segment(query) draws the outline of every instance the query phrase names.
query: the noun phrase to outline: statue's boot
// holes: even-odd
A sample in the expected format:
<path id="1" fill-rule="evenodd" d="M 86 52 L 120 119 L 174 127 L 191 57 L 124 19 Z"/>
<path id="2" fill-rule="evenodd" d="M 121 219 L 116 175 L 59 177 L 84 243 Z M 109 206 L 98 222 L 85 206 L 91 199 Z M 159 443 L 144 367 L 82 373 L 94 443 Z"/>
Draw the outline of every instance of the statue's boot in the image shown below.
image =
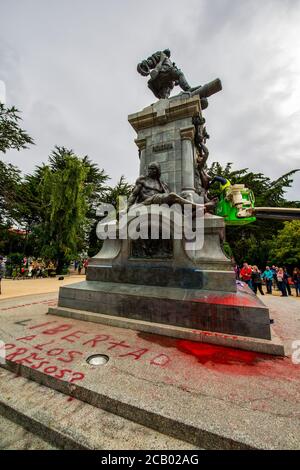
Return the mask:
<path id="1" fill-rule="evenodd" d="M 191 86 L 188 83 L 183 72 L 180 71 L 179 73 L 178 80 L 179 86 L 180 86 L 182 90 L 186 91 L 190 91 L 191 90 Z"/>

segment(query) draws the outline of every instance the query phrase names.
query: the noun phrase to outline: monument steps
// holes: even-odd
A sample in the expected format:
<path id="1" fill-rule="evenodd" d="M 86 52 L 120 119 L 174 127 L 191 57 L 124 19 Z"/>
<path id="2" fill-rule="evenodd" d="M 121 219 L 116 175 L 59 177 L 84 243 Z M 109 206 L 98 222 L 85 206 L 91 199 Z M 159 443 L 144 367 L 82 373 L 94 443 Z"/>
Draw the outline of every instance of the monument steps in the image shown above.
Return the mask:
<path id="1" fill-rule="evenodd" d="M 79 449 L 83 450 L 104 449 L 116 450 L 129 449 L 135 450 L 142 449 L 149 450 L 163 449 L 167 450 L 178 449 L 191 450 L 197 448 L 188 443 L 166 435 L 113 414 L 68 396 L 57 391 L 3 369 L 0 369 L 0 420 L 3 437 L 1 441 L 3 447 L 17 449 Z"/>
<path id="2" fill-rule="evenodd" d="M 264 357 L 259 353 L 239 352 L 231 348 L 221 348 L 221 358 L 217 346 L 207 348 L 214 351 L 212 356 L 196 342 L 174 339 L 120 327 L 46 315 L 47 306 L 36 305 L 36 312 L 29 318 L 26 308 L 15 314 L 10 311 L 2 313 L 7 321 L 1 332 L 7 347 L 6 363 L 0 367 L 0 413 L 41 437 L 51 435 L 51 443 L 61 448 L 80 448 L 87 445 L 91 448 L 114 449 L 157 448 L 160 442 L 165 448 L 186 448 L 190 445 L 202 449 L 297 448 L 299 438 L 298 422 L 292 417 L 298 385 L 293 367 L 289 363 L 288 358 Z M 107 363 L 98 367 L 90 364 L 88 360 L 94 354 L 108 357 Z M 276 399 L 280 403 L 273 407 L 273 397 L 279 387 L 280 393 Z M 282 395 L 282 388 L 288 387 L 290 399 Z M 230 362 L 223 364 L 217 363 L 223 357 Z M 68 374 L 60 375 L 64 368 L 70 369 Z M 176 440 L 175 447 L 171 447 L 171 438 Z M 199 362 L 197 350 L 204 360 Z M 153 442 L 152 436 L 157 436 L 158 441 Z M 69 355 L 76 350 L 76 356 Z"/>
<path id="3" fill-rule="evenodd" d="M 271 340 L 269 312 L 266 306 L 247 288 L 238 289 L 237 293 L 203 290 L 205 289 L 187 289 L 172 287 L 166 287 L 95 281 L 85 281 L 60 288 L 58 307 L 67 308 L 131 319 L 162 324 L 166 324 L 190 329 L 217 332 L 229 335 L 234 335 Z"/>
<path id="4" fill-rule="evenodd" d="M 57 447 L 48 442 L 37 435 L 32 433 L 26 429 L 22 426 L 7 418 L 0 414 L 0 450 L 61 450 Z"/>
<path id="5" fill-rule="evenodd" d="M 285 352 L 283 342 L 276 334 L 271 325 L 271 340 L 262 339 L 243 336 L 232 335 L 215 332 L 200 330 L 196 330 L 173 325 L 164 324 L 105 314 L 89 312 L 77 309 L 73 309 L 65 307 L 49 307 L 48 314 L 69 318 L 112 326 L 126 328 L 148 333 L 167 336 L 173 338 L 186 339 L 191 341 L 200 342 L 244 350 L 251 351 L 278 356 L 285 356 Z"/>

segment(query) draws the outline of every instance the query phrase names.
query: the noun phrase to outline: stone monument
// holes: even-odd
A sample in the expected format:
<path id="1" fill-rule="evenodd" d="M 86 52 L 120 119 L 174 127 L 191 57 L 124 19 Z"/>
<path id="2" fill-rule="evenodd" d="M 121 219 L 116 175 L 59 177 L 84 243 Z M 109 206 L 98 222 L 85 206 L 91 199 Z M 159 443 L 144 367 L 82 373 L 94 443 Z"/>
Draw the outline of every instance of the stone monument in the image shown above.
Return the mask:
<path id="1" fill-rule="evenodd" d="M 188 241 L 184 235 L 179 239 L 173 235 L 179 219 L 172 221 L 169 239 L 133 239 L 120 237 L 120 222 L 117 218 L 109 222 L 110 228 L 115 228 L 116 239 L 106 239 L 100 252 L 89 261 L 86 281 L 60 288 L 58 309 L 51 309 L 51 313 L 89 320 L 91 312 L 98 315 L 101 322 L 159 333 L 161 324 L 172 326 L 172 336 L 191 338 L 187 331 L 199 332 L 203 331 L 271 340 L 269 310 L 246 286 L 237 285 L 231 261 L 225 256 L 222 248 L 225 226 L 223 218 L 214 215 L 215 200 L 210 200 L 208 192 L 209 178 L 204 169 L 208 156 L 206 141 L 208 137 L 202 110 L 208 106 L 207 98 L 222 89 L 221 81 L 217 79 L 203 86 L 190 87 L 184 75 L 170 59 L 170 50 L 156 52 L 138 65 L 138 71 L 144 76 L 150 75 L 148 86 L 159 100 L 128 117 L 129 122 L 138 135 L 135 141 L 138 148 L 139 166 L 139 176 L 129 201 L 129 207 L 156 207 L 157 216 L 151 226 L 160 234 L 165 222 L 169 219 L 170 205 L 189 206 L 194 210 L 202 209 L 202 226 L 204 238 L 202 245 L 191 249 Z M 184 91 L 170 98 L 170 92 L 178 84 Z M 135 220 L 136 215 L 129 215 L 126 225 Z M 190 224 L 195 224 L 195 216 Z"/>

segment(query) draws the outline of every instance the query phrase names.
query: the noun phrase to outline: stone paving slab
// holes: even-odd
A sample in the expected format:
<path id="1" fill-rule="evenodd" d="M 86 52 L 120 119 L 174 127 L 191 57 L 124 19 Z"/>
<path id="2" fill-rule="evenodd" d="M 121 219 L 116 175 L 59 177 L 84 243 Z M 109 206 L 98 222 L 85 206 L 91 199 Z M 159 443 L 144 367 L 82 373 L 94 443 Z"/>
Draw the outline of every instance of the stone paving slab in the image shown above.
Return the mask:
<path id="1" fill-rule="evenodd" d="M 54 293 L 58 292 L 59 288 L 62 286 L 73 284 L 86 279 L 84 275 L 73 274 L 71 275 L 65 275 L 63 280 L 59 280 L 59 275 L 53 278 L 25 279 L 2 279 L 2 292 L 0 296 L 0 301 L 12 298 L 20 297 L 30 295 L 34 295 L 48 293 Z"/>
<path id="2" fill-rule="evenodd" d="M 293 364 L 290 357 L 278 358 L 257 353 L 181 340 L 103 325 L 45 315 L 48 306 L 55 306 L 56 298 L 39 296 L 18 305 L 16 301 L 4 302 L 0 304 L 1 339 L 8 343 L 7 356 L 7 367 L 43 384 L 108 411 L 180 439 L 202 448 L 300 448 L 300 366 Z M 300 313 L 296 304 L 292 306 L 291 311 L 271 309 L 277 333 L 285 342 L 289 350 L 292 339 L 300 339 Z M 106 366 L 90 366 L 86 361 L 88 356 L 96 353 L 105 354 L 110 358 Z M 281 325 L 283 315 L 285 324 L 292 320 L 293 333 L 287 336 L 287 329 Z"/>

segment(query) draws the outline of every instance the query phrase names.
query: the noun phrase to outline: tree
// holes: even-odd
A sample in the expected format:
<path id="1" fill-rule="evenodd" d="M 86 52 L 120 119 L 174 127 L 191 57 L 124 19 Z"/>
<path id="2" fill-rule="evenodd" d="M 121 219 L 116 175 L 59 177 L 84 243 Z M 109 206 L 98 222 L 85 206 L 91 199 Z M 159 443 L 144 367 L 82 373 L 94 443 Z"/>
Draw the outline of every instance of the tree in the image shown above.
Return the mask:
<path id="1" fill-rule="evenodd" d="M 61 273 L 65 264 L 69 263 L 71 259 L 77 256 L 79 250 L 83 248 L 85 226 L 87 222 L 88 199 L 91 189 L 86 184 L 88 170 L 81 159 L 75 155 L 67 153 L 64 159 L 64 165 L 55 171 L 49 166 L 43 166 L 41 181 L 39 187 L 39 192 L 41 200 L 41 215 L 42 221 L 35 232 L 40 237 L 40 255 L 51 260 L 56 260 L 57 264 L 57 273 Z"/>
<path id="2" fill-rule="evenodd" d="M 273 245 L 271 249 L 270 255 L 276 264 L 283 265 L 283 266 L 290 265 L 294 265 L 300 266 L 300 221 L 295 220 L 293 221 L 284 223 L 284 228 L 277 233 L 273 238 Z"/>
<path id="3" fill-rule="evenodd" d="M 18 150 L 27 148 L 27 144 L 34 144 L 33 139 L 28 135 L 26 131 L 19 126 L 19 121 L 22 119 L 19 115 L 19 110 L 14 107 L 6 108 L 4 104 L 0 102 L 0 152 L 4 153 L 9 149 L 14 149 Z"/>
<path id="4" fill-rule="evenodd" d="M 117 183 L 114 187 L 108 187 L 103 191 L 102 195 L 98 201 L 98 206 L 102 203 L 109 204 L 113 205 L 118 211 L 119 205 L 119 197 L 123 196 L 128 198 L 133 189 L 132 185 L 127 183 L 124 176 L 122 175 Z M 98 239 L 96 233 L 96 228 L 98 223 L 98 219 L 95 219 L 90 231 L 89 235 L 89 239 L 88 246 L 89 244 L 88 256 L 95 256 L 100 250 L 104 241 Z"/>
<path id="5" fill-rule="evenodd" d="M 10 225 L 13 219 L 17 214 L 17 200 L 16 195 L 18 186 L 20 185 L 21 179 L 21 171 L 16 167 L 11 164 L 7 164 L 0 160 L 0 225 Z"/>

